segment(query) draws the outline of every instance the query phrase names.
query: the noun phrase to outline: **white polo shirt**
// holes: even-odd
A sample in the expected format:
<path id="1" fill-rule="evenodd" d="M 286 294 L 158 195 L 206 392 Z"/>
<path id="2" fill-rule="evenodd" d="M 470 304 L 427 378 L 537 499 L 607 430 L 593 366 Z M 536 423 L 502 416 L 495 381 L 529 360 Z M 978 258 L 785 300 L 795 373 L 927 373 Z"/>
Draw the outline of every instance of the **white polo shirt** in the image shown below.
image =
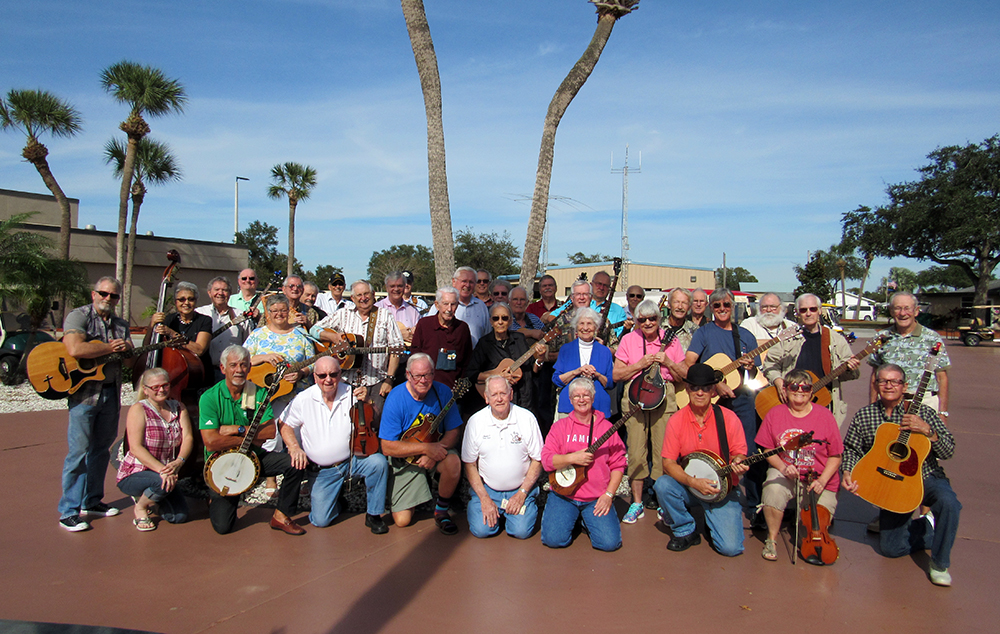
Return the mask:
<path id="1" fill-rule="evenodd" d="M 478 460 L 479 472 L 486 485 L 497 491 L 510 491 L 520 487 L 529 468 L 530 460 L 540 460 L 543 442 L 540 430 L 534 415 L 527 409 L 511 404 L 507 419 L 499 420 L 492 415 L 491 407 L 487 407 L 474 414 L 468 421 L 462 445 L 462 462 L 474 463 Z"/>
<path id="2" fill-rule="evenodd" d="M 352 424 L 350 418 L 350 408 L 351 404 L 350 389 L 344 382 L 338 385 L 337 395 L 331 410 L 324 402 L 319 385 L 311 386 L 296 396 L 280 415 L 281 421 L 298 432 L 303 450 L 311 461 L 321 466 L 328 466 L 342 462 L 351 456 L 351 442 Z"/>

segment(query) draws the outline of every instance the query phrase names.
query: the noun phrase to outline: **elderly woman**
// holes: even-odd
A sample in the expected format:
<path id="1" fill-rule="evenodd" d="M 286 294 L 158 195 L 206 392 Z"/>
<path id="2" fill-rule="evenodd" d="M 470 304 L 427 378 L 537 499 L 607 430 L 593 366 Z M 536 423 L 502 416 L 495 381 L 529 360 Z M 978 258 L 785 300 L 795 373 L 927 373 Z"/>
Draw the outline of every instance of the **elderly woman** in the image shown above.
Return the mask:
<path id="1" fill-rule="evenodd" d="M 480 339 L 475 348 L 465 374 L 481 391 L 485 390 L 486 379 L 490 376 L 496 374 L 502 375 L 513 388 L 512 403 L 530 410 L 532 406 L 532 390 L 533 384 L 531 374 L 535 366 L 533 358 L 529 357 L 521 367 L 522 376 L 516 378 L 514 366 L 508 367 L 498 373 L 497 368 L 505 360 L 515 360 L 525 354 L 531 347 L 522 334 L 510 331 L 512 320 L 512 314 L 507 303 L 495 302 L 490 309 L 492 332 L 485 335 Z"/>
<path id="2" fill-rule="evenodd" d="M 608 392 L 614 387 L 613 372 L 613 356 L 610 349 L 595 340 L 602 318 L 592 308 L 580 307 L 570 324 L 576 335 L 576 339 L 561 346 L 554 368 L 552 379 L 557 388 L 563 388 L 571 381 L 580 376 L 600 384 L 600 389 L 596 389 L 595 407 L 607 417 L 611 417 L 611 400 Z M 567 390 L 561 390 L 557 407 L 557 419 L 567 416 L 574 410 Z"/>
<path id="3" fill-rule="evenodd" d="M 639 394 L 643 409 L 626 422 L 628 457 L 629 461 L 627 474 L 632 492 L 632 502 L 623 520 L 631 525 L 643 516 L 643 481 L 650 476 L 655 480 L 663 475 L 661 455 L 666 424 L 671 414 L 677 410 L 674 382 L 683 380 L 687 373 L 684 364 L 684 352 L 672 329 L 669 335 L 660 327 L 661 315 L 656 303 L 647 299 L 636 306 L 633 313 L 636 328 L 623 337 L 615 353 L 613 376 L 616 383 L 623 381 L 641 382 L 650 367 L 656 364 L 663 386 L 661 391 L 648 387 Z M 630 383 L 621 401 L 621 412 L 630 412 L 634 407 L 629 398 L 634 386 Z M 650 469 L 650 450 L 652 454 L 652 468 Z M 657 397 L 662 401 L 658 404 L 654 404 Z"/>
<path id="4" fill-rule="evenodd" d="M 187 522 L 188 510 L 184 497 L 176 488 L 180 468 L 191 454 L 194 441 L 188 413 L 182 404 L 168 398 L 170 384 L 168 372 L 161 367 L 145 371 L 140 380 L 143 399 L 132 406 L 127 415 L 126 439 L 128 448 L 117 473 L 117 482 L 120 490 L 136 499 L 134 524 L 139 531 L 153 531 L 157 526 L 150 517 L 150 507 L 158 504 L 160 516 L 169 523 Z"/>
<path id="5" fill-rule="evenodd" d="M 170 339 L 180 335 L 186 337 L 189 341 L 182 347 L 201 359 L 205 371 L 203 376 L 210 377 L 214 376 L 211 371 L 213 367 L 209 352 L 212 330 L 212 318 L 195 311 L 199 293 L 197 286 L 189 282 L 180 282 L 175 286 L 174 301 L 176 312 L 169 314 L 158 312 L 153 314 L 150 321 L 150 328 L 147 332 L 147 340 L 153 331 L 166 339 Z M 190 386 L 196 388 L 201 386 Z"/>
<path id="6" fill-rule="evenodd" d="M 592 453 L 586 450 L 589 445 L 610 430 L 611 425 L 602 413 L 594 408 L 595 393 L 599 392 L 591 379 L 581 376 L 573 380 L 566 389 L 574 410 L 566 417 L 555 421 L 542 449 L 541 456 L 542 467 L 547 471 L 556 471 L 571 466 L 586 469 L 584 480 L 575 491 L 566 496 L 551 491 L 546 501 L 541 528 L 541 542 L 547 546 L 557 548 L 569 546 L 578 519 L 582 518 L 594 548 L 603 551 L 614 551 L 621 547 L 621 530 L 617 515 L 613 512 L 613 500 L 624 473 L 626 463 L 625 448 L 619 436 L 614 434 Z"/>
<path id="7" fill-rule="evenodd" d="M 832 517 L 836 509 L 840 478 L 839 472 L 844 448 L 835 417 L 827 408 L 812 404 L 812 377 L 804 370 L 792 370 L 785 375 L 783 386 L 786 404 L 778 404 L 768 411 L 755 438 L 756 444 L 765 451 L 782 445 L 801 433 L 813 431 L 813 439 L 820 442 L 789 452 L 782 452 L 767 458 L 768 466 L 762 494 L 763 513 L 768 533 L 762 553 L 764 559 L 774 562 L 777 558 L 777 537 L 785 508 L 794 499 L 795 481 L 815 471 L 816 478 L 809 486 L 800 488 L 800 494 L 804 496 L 811 490 L 818 495 L 818 504 L 826 508 Z"/>

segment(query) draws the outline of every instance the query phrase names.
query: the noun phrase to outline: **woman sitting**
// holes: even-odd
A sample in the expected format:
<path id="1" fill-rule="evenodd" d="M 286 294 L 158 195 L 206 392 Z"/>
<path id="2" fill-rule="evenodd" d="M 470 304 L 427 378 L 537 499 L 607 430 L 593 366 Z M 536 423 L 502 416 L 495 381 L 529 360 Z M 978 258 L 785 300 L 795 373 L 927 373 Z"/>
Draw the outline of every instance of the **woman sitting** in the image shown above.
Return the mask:
<path id="1" fill-rule="evenodd" d="M 466 370 L 466 376 L 477 384 L 477 389 L 485 390 L 485 381 L 490 375 L 501 374 L 513 388 L 512 403 L 528 410 L 532 410 L 532 384 L 531 375 L 534 365 L 533 358 L 529 357 L 520 368 L 509 367 L 500 372 L 495 371 L 503 360 L 514 360 L 522 356 L 531 348 L 522 333 L 510 331 L 512 316 L 509 306 L 505 303 L 495 302 L 490 309 L 492 332 L 484 335 L 478 342 Z M 516 370 L 520 370 L 521 376 L 517 375 Z"/>
<path id="2" fill-rule="evenodd" d="M 571 382 L 566 390 L 574 410 L 566 417 L 554 422 L 541 453 L 542 466 L 547 471 L 556 471 L 571 466 L 586 468 L 584 481 L 572 492 L 564 496 L 552 490 L 548 495 L 543 514 L 541 533 L 542 544 L 554 548 L 566 547 L 571 543 L 573 530 L 581 517 L 590 537 L 593 548 L 604 551 L 614 551 L 621 547 L 621 531 L 618 518 L 613 509 L 613 500 L 624 473 L 626 462 L 625 447 L 616 432 L 593 453 L 586 450 L 593 441 L 598 439 L 610 429 L 611 425 L 602 413 L 594 409 L 595 385 L 591 378 L 579 377 Z"/>
<path id="3" fill-rule="evenodd" d="M 170 523 L 184 523 L 189 516 L 185 498 L 176 488 L 179 471 L 193 449 L 193 436 L 187 411 L 181 403 L 167 398 L 170 388 L 169 373 L 161 367 L 145 371 L 141 378 L 140 385 L 144 398 L 130 408 L 127 417 L 126 439 L 128 449 L 117 472 L 117 481 L 120 491 L 136 499 L 134 524 L 139 531 L 152 531 L 157 527 L 149 515 L 151 506 L 158 505 L 160 517 Z"/>
<path id="4" fill-rule="evenodd" d="M 800 495 L 804 496 L 813 490 L 818 496 L 818 504 L 826 508 L 832 518 L 836 509 L 840 480 L 839 468 L 842 462 L 843 444 L 835 418 L 828 408 L 815 406 L 812 402 L 812 376 L 804 370 L 792 370 L 784 376 L 785 404 L 776 405 L 768 411 L 756 436 L 756 444 L 765 451 L 783 445 L 798 434 L 813 431 L 813 441 L 822 441 L 791 452 L 783 452 L 766 458 L 769 464 L 762 492 L 763 511 L 768 533 L 762 553 L 764 559 L 774 562 L 777 558 L 777 537 L 785 508 L 794 499 L 795 481 L 814 471 L 819 475 L 808 487 L 800 487 Z"/>
<path id="5" fill-rule="evenodd" d="M 592 309 L 584 307 L 578 309 L 571 323 L 571 327 L 576 331 L 576 339 L 565 344 L 560 348 L 554 368 L 552 380 L 558 388 L 562 388 L 579 376 L 600 384 L 600 389 L 596 389 L 595 406 L 605 417 L 611 417 L 611 400 L 608 392 L 614 387 L 613 374 L 613 356 L 610 349 L 595 340 L 602 318 Z M 568 390 L 562 390 L 559 396 L 556 419 L 564 417 L 574 410 L 569 398 Z"/>

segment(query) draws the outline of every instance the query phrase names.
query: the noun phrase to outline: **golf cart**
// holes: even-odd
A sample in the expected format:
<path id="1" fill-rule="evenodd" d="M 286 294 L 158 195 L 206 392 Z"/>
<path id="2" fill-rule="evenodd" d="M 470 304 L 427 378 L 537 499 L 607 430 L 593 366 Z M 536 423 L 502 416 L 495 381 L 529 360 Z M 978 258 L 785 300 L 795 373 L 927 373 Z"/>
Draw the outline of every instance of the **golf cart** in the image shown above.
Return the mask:
<path id="1" fill-rule="evenodd" d="M 973 347 L 977 346 L 983 341 L 993 341 L 998 339 L 997 332 L 1000 328 L 1000 306 L 992 305 L 980 305 L 961 309 L 959 313 L 958 329 L 960 338 L 966 346 Z"/>
<path id="2" fill-rule="evenodd" d="M 31 334 L 29 317 L 25 313 L 17 314 L 3 310 L 0 314 L 0 380 L 7 385 L 16 385 L 23 381 L 25 377 L 22 373 L 17 372 L 22 356 L 31 349 L 25 350 Z M 36 331 L 31 348 L 40 343 L 55 341 L 50 335 L 42 331 Z"/>

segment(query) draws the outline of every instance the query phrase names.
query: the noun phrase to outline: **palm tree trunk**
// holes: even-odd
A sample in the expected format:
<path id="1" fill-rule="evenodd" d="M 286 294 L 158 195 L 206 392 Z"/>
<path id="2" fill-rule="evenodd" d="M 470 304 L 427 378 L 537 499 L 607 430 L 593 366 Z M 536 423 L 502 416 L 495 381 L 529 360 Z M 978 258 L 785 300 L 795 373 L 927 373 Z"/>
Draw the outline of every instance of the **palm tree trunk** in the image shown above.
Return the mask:
<path id="1" fill-rule="evenodd" d="M 422 88 L 427 122 L 428 152 L 428 175 L 429 201 L 437 287 L 448 285 L 455 267 L 453 238 L 447 180 L 440 77 L 436 55 L 422 0 L 401 0 L 401 5 Z"/>
<path id="2" fill-rule="evenodd" d="M 137 149 L 139 138 L 129 134 L 125 159 L 122 174 L 122 184 L 120 190 L 120 201 L 118 223 L 116 239 L 116 254 L 115 277 L 121 281 L 125 272 L 125 255 L 126 229 L 128 218 L 128 205 L 130 197 Z M 124 303 L 118 307 L 124 311 Z"/>
<path id="3" fill-rule="evenodd" d="M 60 231 L 58 249 L 60 259 L 69 259 L 71 220 L 70 203 L 51 172 L 45 156 L 34 158 L 33 163 L 45 184 L 57 201 L 61 210 Z"/>
<path id="4" fill-rule="evenodd" d="M 549 105 L 545 119 L 536 175 L 536 180 L 522 261 L 520 284 L 525 289 L 532 289 L 538 264 L 542 238 L 545 225 L 553 161 L 556 132 L 560 121 L 570 104 L 589 77 L 598 62 L 618 17 L 611 12 L 599 16 L 597 28 L 589 45 L 558 88 Z"/>
<path id="5" fill-rule="evenodd" d="M 132 205 L 131 224 L 128 236 L 126 262 L 124 275 L 122 299 L 123 311 L 123 318 L 131 324 L 131 296 L 137 228 L 137 221 L 144 198 L 145 187 L 138 181 L 132 192 Z"/>
<path id="6" fill-rule="evenodd" d="M 289 215 L 288 238 L 288 248 L 286 277 L 295 274 L 293 269 L 295 258 L 294 254 L 295 226 L 295 215 L 297 204 L 297 200 L 293 197 L 289 195 Z"/>

